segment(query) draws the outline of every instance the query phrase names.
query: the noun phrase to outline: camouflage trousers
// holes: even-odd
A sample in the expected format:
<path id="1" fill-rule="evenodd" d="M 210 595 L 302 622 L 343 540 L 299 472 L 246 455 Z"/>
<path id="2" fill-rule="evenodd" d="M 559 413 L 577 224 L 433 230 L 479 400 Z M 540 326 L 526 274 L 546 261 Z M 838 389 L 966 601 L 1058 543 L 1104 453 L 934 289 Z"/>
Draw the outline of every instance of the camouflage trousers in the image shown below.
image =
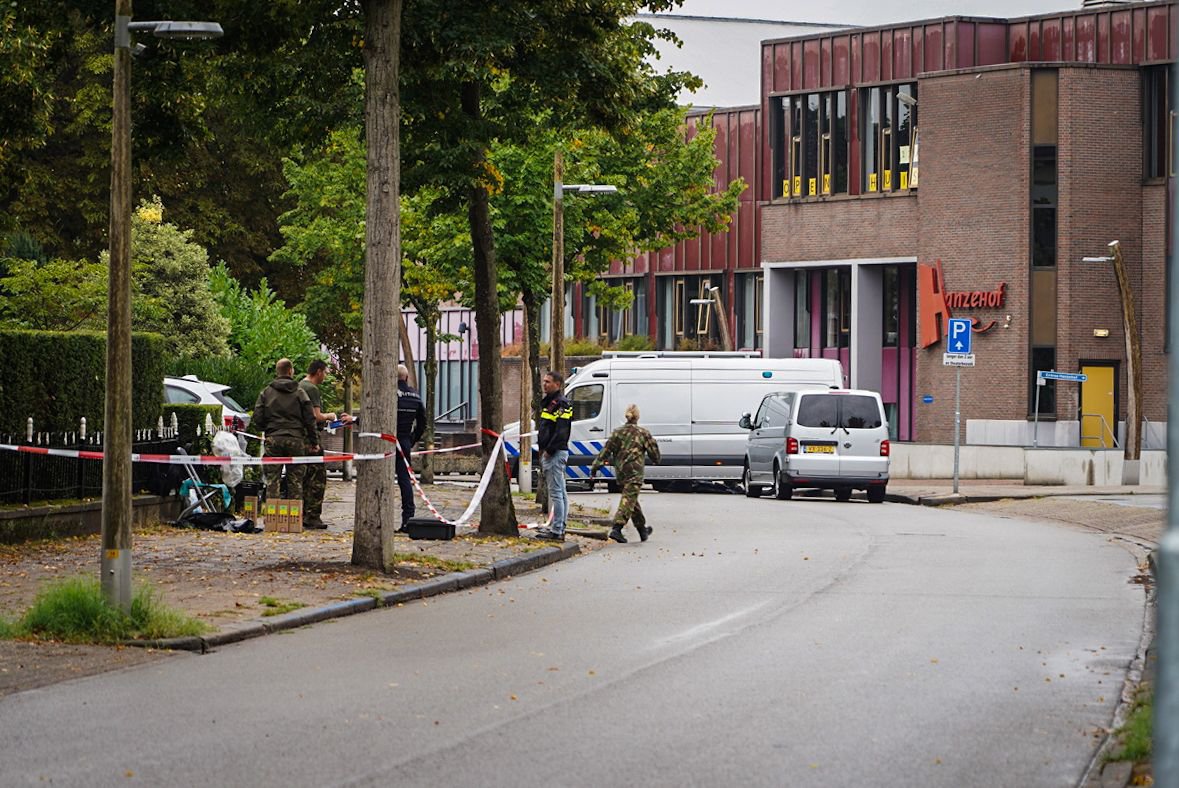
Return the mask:
<path id="1" fill-rule="evenodd" d="M 284 466 L 263 466 L 266 482 L 267 498 L 271 500 L 280 498 L 280 483 L 284 467 L 287 477 L 287 499 L 303 499 L 303 482 L 305 470 L 309 466 L 292 464 Z M 304 440 L 292 438 L 269 438 L 266 445 L 265 456 L 289 457 L 305 455 L 308 451 Z"/>
<path id="2" fill-rule="evenodd" d="M 617 476 L 617 481 L 621 489 L 621 497 L 619 505 L 613 519 L 613 525 L 621 528 L 631 519 L 638 530 L 645 527 L 646 519 L 639 503 L 639 495 L 644 479 L 641 468 L 637 473 L 630 473 L 620 470 Z"/>
<path id="3" fill-rule="evenodd" d="M 326 490 L 327 478 L 327 466 L 323 464 L 301 466 L 304 468 L 303 487 L 304 516 L 315 520 L 320 519 Z"/>

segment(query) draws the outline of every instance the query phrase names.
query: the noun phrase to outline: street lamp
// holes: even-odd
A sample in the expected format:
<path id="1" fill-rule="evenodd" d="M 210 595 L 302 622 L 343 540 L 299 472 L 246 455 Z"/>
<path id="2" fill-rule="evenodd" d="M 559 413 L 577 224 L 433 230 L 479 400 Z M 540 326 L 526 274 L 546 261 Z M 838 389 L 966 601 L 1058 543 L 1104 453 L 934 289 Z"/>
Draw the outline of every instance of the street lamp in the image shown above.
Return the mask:
<path id="1" fill-rule="evenodd" d="M 557 149 L 554 159 L 554 207 L 553 236 L 550 356 L 549 368 L 563 373 L 565 367 L 564 346 L 564 237 L 563 196 L 565 192 L 592 194 L 616 193 L 618 188 L 612 185 L 590 184 L 563 184 L 563 151 Z"/>
<path id="2" fill-rule="evenodd" d="M 127 612 L 131 607 L 132 439 L 131 299 L 130 222 L 132 201 L 131 186 L 131 129 L 130 106 L 131 32 L 143 32 L 170 39 L 201 39 L 218 37 L 223 33 L 220 25 L 211 22 L 131 21 L 131 0 L 116 0 L 115 9 L 112 137 L 107 339 L 104 417 L 105 446 L 103 467 L 101 585 L 105 599 Z"/>
<path id="3" fill-rule="evenodd" d="M 1137 462 L 1140 458 L 1141 444 L 1141 434 L 1140 430 L 1142 399 L 1142 361 L 1140 339 L 1138 333 L 1134 295 L 1124 263 L 1119 241 L 1108 242 L 1111 255 L 1096 257 L 1084 257 L 1081 262 L 1092 263 L 1113 262 L 1122 307 L 1123 325 L 1126 346 L 1128 393 L 1124 458 L 1134 464 L 1124 469 L 1123 482 L 1138 483 Z"/>

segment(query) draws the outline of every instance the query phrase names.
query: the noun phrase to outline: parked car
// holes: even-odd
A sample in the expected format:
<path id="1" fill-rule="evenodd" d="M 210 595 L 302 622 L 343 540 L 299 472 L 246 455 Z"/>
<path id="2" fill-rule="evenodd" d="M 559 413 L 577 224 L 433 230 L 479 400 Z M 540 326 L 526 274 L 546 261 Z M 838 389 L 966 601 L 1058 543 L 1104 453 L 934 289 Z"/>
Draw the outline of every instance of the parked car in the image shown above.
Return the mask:
<path id="1" fill-rule="evenodd" d="M 765 395 L 754 417 L 746 413 L 738 423 L 748 431 L 744 476 L 745 493 L 750 497 L 759 497 L 766 487 L 779 499 L 790 499 L 796 488 L 832 489 L 837 500 L 847 501 L 855 489 L 865 489 L 869 502 L 883 503 L 889 476 L 890 448 L 887 423 L 880 395 L 873 391 L 844 389 L 823 391 L 782 391 Z"/>
<path id="2" fill-rule="evenodd" d="M 194 374 L 181 377 L 166 377 L 164 381 L 164 392 L 165 402 L 169 404 L 221 404 L 223 423 L 225 427 L 233 429 L 245 429 L 250 420 L 250 413 L 228 394 L 230 387 L 222 384 L 200 380 Z"/>

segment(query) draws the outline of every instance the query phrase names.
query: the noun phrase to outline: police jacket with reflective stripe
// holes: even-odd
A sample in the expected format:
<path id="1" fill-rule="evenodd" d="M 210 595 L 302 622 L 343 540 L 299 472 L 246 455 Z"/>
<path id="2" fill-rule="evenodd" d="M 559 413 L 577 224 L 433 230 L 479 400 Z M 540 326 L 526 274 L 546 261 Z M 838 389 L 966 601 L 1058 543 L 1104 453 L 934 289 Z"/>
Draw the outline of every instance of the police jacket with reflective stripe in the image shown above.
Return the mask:
<path id="1" fill-rule="evenodd" d="M 546 395 L 542 402 L 537 437 L 537 448 L 548 455 L 568 448 L 573 410 L 570 402 L 561 392 L 555 392 Z"/>
<path id="2" fill-rule="evenodd" d="M 418 442 L 425 430 L 426 424 L 426 415 L 424 405 L 418 393 L 404 382 L 398 380 L 397 419 L 397 438 L 407 450 Z"/>

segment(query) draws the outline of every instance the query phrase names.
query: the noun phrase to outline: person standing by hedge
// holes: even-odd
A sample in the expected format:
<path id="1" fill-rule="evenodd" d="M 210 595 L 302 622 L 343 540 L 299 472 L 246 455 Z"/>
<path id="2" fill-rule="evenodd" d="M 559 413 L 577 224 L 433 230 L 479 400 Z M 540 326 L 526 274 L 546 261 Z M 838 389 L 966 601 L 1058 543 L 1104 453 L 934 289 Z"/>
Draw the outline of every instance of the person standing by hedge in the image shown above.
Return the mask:
<path id="1" fill-rule="evenodd" d="M 293 363 L 288 359 L 282 358 L 275 365 L 276 378 L 259 394 L 254 409 L 251 424 L 258 432 L 265 433 L 265 456 L 292 457 L 318 453 L 319 449 L 313 408 L 307 393 L 293 381 Z M 302 500 L 304 470 L 307 466 L 292 464 L 287 466 L 288 497 Z M 272 467 L 267 473 L 267 498 L 276 499 L 280 496 L 281 469 Z"/>
<path id="2" fill-rule="evenodd" d="M 304 466 L 303 494 L 304 510 L 304 528 L 313 529 L 326 529 L 327 525 L 322 521 L 322 510 L 327 480 L 327 465 L 321 464 Z M 298 384 L 300 389 L 306 393 L 311 403 L 313 414 L 318 432 L 322 433 L 330 423 L 337 421 L 337 414 L 333 412 L 324 413 L 322 409 L 323 403 L 319 387 L 326 378 L 328 364 L 317 358 L 310 363 L 307 374 Z M 338 417 L 345 425 L 352 422 L 351 414 L 344 413 Z M 323 455 L 321 435 L 316 435 L 319 446 L 318 454 Z"/>

